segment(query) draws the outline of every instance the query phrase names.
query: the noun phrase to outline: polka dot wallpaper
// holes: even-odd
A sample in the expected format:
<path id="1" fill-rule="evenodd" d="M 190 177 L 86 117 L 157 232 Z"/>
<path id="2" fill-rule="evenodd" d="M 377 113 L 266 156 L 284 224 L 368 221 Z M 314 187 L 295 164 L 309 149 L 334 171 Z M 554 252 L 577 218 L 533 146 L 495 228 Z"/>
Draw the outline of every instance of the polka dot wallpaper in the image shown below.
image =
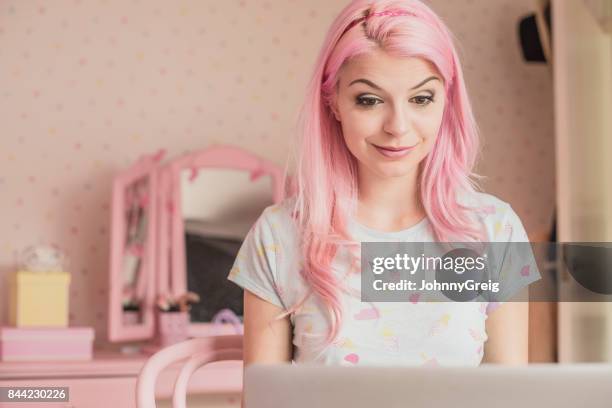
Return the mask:
<path id="1" fill-rule="evenodd" d="M 98 344 L 105 343 L 109 252 L 109 207 L 112 175 L 142 155 L 165 147 L 170 157 L 215 143 L 238 144 L 279 164 L 284 164 L 293 135 L 300 100 L 325 33 L 335 14 L 346 4 L 346 0 L 191 0 L 173 1 L 151 0 L 7 0 L 0 2 L 0 174 L 0 269 L 2 321 L 7 321 L 5 276 L 15 268 L 15 254 L 30 244 L 55 243 L 65 250 L 71 259 L 70 325 L 94 325 Z M 554 175 L 552 79 L 547 66 L 522 62 L 516 31 L 519 18 L 530 10 L 531 0 L 433 0 L 429 2 L 448 24 L 458 40 L 468 88 L 483 137 L 485 150 L 477 171 L 487 177 L 484 188 L 512 204 L 530 233 L 548 228 L 554 205 Z"/>

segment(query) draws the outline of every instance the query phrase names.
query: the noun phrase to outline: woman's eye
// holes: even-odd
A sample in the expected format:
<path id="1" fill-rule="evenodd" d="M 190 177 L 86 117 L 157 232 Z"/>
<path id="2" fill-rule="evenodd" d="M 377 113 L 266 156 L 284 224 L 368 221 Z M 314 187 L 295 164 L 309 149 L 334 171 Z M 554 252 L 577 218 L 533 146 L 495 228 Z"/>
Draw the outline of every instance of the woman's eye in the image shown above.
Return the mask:
<path id="1" fill-rule="evenodd" d="M 356 100 L 356 104 L 362 106 L 369 107 L 374 106 L 378 103 L 375 102 L 380 102 L 380 100 L 376 98 L 368 97 L 358 97 Z"/>
<path id="2" fill-rule="evenodd" d="M 367 107 L 372 107 L 382 102 L 380 99 L 371 97 L 356 97 L 356 104 L 360 106 Z M 421 106 L 425 106 L 435 101 L 432 96 L 426 96 L 423 95 L 412 98 L 416 103 L 417 105 Z"/>
<path id="3" fill-rule="evenodd" d="M 413 98 L 413 99 L 417 101 L 417 105 L 425 106 L 433 102 L 433 98 L 430 96 L 417 96 Z"/>

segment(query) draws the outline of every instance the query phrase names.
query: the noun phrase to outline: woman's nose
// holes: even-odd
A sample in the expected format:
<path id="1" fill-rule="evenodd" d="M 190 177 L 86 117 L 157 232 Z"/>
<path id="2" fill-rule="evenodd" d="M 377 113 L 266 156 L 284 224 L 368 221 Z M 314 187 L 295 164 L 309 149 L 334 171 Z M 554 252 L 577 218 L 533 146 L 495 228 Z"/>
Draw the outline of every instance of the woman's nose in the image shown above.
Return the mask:
<path id="1" fill-rule="evenodd" d="M 383 130 L 390 135 L 398 137 L 404 136 L 408 131 L 410 127 L 410 119 L 409 114 L 405 105 L 400 103 L 398 104 L 394 104 L 388 113 L 388 115 L 385 119 Z"/>

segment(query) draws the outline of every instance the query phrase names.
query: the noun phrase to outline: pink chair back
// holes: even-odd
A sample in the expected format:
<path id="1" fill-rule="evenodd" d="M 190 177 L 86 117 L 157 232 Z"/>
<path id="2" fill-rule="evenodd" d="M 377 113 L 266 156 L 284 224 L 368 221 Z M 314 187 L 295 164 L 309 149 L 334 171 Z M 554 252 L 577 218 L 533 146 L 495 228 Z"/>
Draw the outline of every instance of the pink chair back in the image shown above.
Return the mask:
<path id="1" fill-rule="evenodd" d="M 222 335 L 191 339 L 165 348 L 157 352 L 145 363 L 138 377 L 136 388 L 136 404 L 138 408 L 155 408 L 155 385 L 158 375 L 167 367 L 173 363 L 186 360 L 175 382 L 173 396 L 173 408 L 186 408 L 187 385 L 191 376 L 197 369 L 210 362 L 226 360 L 243 360 L 242 346 L 243 342 L 243 335 Z"/>

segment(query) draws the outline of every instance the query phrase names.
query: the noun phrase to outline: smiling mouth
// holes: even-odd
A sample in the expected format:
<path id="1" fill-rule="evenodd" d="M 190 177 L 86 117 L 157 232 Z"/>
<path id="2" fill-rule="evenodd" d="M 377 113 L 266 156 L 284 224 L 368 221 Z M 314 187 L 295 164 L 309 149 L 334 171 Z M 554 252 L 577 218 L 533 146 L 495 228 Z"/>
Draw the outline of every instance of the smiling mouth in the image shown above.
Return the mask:
<path id="1" fill-rule="evenodd" d="M 409 150 L 415 147 L 416 145 L 411 146 L 397 147 L 384 146 L 380 146 L 373 144 L 374 147 L 385 150 L 393 152 L 398 152 L 402 151 Z"/>
<path id="2" fill-rule="evenodd" d="M 388 160 L 398 160 L 405 157 L 409 155 L 416 146 L 416 145 L 411 146 L 407 147 L 386 147 L 378 146 L 373 144 L 374 148 L 378 151 L 379 154 L 383 156 Z"/>

